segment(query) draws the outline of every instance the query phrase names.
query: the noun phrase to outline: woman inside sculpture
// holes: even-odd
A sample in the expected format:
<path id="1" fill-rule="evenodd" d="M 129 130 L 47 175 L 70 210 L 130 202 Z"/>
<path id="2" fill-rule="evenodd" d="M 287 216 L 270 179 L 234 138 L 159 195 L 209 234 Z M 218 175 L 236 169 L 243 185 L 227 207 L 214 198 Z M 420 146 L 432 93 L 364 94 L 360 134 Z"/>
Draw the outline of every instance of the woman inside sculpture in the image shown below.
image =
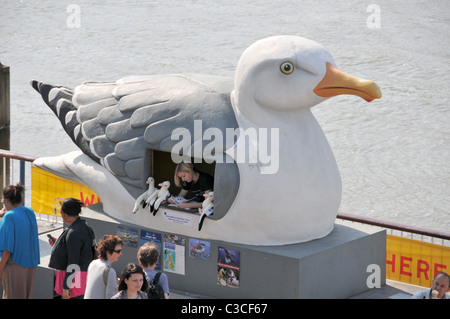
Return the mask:
<path id="1" fill-rule="evenodd" d="M 175 197 L 170 197 L 168 201 L 173 204 L 176 204 L 178 208 L 184 209 L 187 208 L 202 208 L 203 194 L 213 191 L 214 183 L 214 178 L 210 175 L 206 173 L 198 171 L 195 169 L 192 163 L 185 163 L 183 162 L 178 164 L 175 170 L 174 179 L 175 185 L 182 188 L 179 194 Z M 185 199 L 190 191 L 194 196 L 189 199 Z"/>

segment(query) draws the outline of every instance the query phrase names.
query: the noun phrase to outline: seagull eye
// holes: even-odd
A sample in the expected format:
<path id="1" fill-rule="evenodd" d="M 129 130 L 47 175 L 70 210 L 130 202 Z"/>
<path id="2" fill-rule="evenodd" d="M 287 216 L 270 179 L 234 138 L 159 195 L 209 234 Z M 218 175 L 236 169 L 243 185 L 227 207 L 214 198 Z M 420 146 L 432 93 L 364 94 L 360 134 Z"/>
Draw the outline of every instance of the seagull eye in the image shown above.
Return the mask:
<path id="1" fill-rule="evenodd" d="M 294 70 L 294 66 L 293 63 L 286 61 L 288 62 L 284 62 L 280 65 L 280 69 L 282 73 L 287 75 L 291 74 Z"/>

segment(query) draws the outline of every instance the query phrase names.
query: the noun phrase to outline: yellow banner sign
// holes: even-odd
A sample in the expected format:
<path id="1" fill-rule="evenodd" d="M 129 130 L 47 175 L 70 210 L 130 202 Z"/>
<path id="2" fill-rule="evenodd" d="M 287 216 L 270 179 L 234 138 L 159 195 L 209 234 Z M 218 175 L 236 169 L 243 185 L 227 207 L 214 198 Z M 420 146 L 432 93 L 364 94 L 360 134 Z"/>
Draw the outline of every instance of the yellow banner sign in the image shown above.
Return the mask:
<path id="1" fill-rule="evenodd" d="M 391 235 L 387 235 L 386 276 L 387 279 L 403 282 L 426 287 L 431 287 L 432 280 L 437 273 L 442 272 L 449 273 L 450 267 L 450 247 L 400 237 Z"/>
<path id="2" fill-rule="evenodd" d="M 31 181 L 32 185 L 31 200 L 31 206 L 36 213 L 53 215 L 55 213 L 59 216 L 60 201 L 65 198 L 70 197 L 80 199 L 86 206 L 101 202 L 99 198 L 91 189 L 84 185 L 64 179 L 32 165 L 31 170 Z"/>

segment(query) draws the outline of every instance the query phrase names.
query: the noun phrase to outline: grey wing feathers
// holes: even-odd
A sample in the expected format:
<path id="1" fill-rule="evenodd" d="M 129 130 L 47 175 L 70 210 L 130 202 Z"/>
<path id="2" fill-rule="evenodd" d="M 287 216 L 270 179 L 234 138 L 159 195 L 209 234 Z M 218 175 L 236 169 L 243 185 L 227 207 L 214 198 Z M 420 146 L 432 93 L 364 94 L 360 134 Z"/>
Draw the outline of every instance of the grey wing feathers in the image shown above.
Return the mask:
<path id="1" fill-rule="evenodd" d="M 67 133 L 84 153 L 111 171 L 132 194 L 141 193 L 145 182 L 145 163 L 147 150 L 151 149 L 169 152 L 178 140 L 171 141 L 172 130 L 188 129 L 193 138 L 194 120 L 202 120 L 202 131 L 212 126 L 221 129 L 238 127 L 230 102 L 230 96 L 233 80 L 226 78 L 202 75 L 154 75 L 128 77 L 115 82 L 85 82 L 73 90 L 59 86 L 53 86 L 33 80 L 32 85 L 42 96 L 44 100 L 58 117 Z"/>

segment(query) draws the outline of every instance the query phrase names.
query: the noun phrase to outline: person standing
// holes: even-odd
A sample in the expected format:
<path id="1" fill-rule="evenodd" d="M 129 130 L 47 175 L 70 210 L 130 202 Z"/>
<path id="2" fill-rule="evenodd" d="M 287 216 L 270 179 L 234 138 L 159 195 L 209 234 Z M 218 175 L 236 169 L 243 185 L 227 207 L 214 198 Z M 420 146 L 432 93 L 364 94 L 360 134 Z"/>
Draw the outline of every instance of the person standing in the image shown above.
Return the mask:
<path id="1" fill-rule="evenodd" d="M 121 238 L 115 235 L 105 235 L 98 244 L 97 247 L 99 258 L 92 261 L 88 267 L 86 289 L 84 299 L 109 299 L 117 293 L 117 278 L 116 271 L 111 266 L 111 264 L 118 260 L 122 253 L 122 248 L 123 242 Z"/>
<path id="2" fill-rule="evenodd" d="M 148 284 L 152 284 L 155 277 L 159 272 L 155 269 L 160 256 L 160 253 L 157 246 L 153 243 L 147 242 L 139 248 L 138 252 L 137 257 L 139 263 L 142 267 L 145 273 Z M 170 295 L 168 279 L 165 273 L 161 272 L 158 282 L 164 292 L 164 298 L 168 300 Z"/>
<path id="3" fill-rule="evenodd" d="M 147 290 L 147 283 L 144 272 L 141 266 L 131 263 L 126 266 L 121 276 L 118 288 L 119 292 L 110 299 L 148 299 L 146 292 Z"/>
<path id="4" fill-rule="evenodd" d="M 2 213 L 6 212 L 0 222 L 0 280 L 2 281 L 4 290 L 3 295 L 3 299 L 32 299 L 36 272 L 36 268 L 40 262 L 40 257 L 38 231 L 35 213 L 32 209 L 23 205 L 24 191 L 25 189 L 23 185 L 18 184 L 6 186 L 2 192 L 2 201 L 4 206 Z"/>
<path id="5" fill-rule="evenodd" d="M 73 198 L 67 198 L 62 201 L 60 212 L 63 220 L 68 226 L 53 245 L 49 263 L 49 267 L 57 270 L 55 282 L 55 292 L 64 299 L 76 298 L 77 299 L 83 299 L 86 287 L 87 269 L 94 257 L 94 240 L 95 236 L 92 228 L 88 225 L 84 219 L 80 218 L 81 208 L 85 206 L 80 200 Z"/>

